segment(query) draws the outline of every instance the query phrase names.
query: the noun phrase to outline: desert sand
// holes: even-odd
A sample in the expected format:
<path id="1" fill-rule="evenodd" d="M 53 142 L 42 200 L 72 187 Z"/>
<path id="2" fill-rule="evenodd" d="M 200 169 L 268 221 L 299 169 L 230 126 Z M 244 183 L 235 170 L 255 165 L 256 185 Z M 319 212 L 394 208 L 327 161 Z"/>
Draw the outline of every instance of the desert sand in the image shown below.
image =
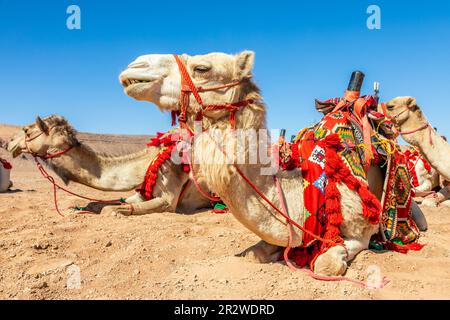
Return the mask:
<path id="1" fill-rule="evenodd" d="M 257 264 L 235 256 L 257 242 L 258 238 L 235 220 L 231 214 L 216 215 L 206 210 L 189 215 L 178 213 L 163 213 L 133 217 L 75 214 L 68 208 L 77 205 L 84 206 L 89 202 L 59 192 L 60 205 L 67 217 L 60 217 L 54 209 L 51 185 L 38 172 L 31 157 L 20 157 L 11 161 L 14 167 L 12 172 L 13 192 L 0 195 L 0 299 L 446 299 L 450 298 L 450 208 L 424 208 L 430 229 L 421 236 L 420 243 L 428 244 L 421 251 L 407 253 L 364 251 L 351 263 L 346 276 L 364 281 L 375 266 L 391 282 L 383 289 L 368 289 L 349 282 L 326 282 L 314 280 L 302 271 L 292 271 L 283 262 L 271 264 Z M 88 134 L 82 132 L 79 138 L 97 149 L 113 153 L 132 152 L 144 147 L 149 137 Z M 77 184 L 70 184 L 71 190 L 94 198 L 111 199 L 128 196 L 133 193 L 100 192 Z M 74 266 L 80 269 L 81 288 L 68 288 L 68 278 Z M 14 126 L 0 125 L 0 138 L 9 139 L 19 128 Z M 10 154 L 0 148 L 0 156 L 11 160 Z"/>

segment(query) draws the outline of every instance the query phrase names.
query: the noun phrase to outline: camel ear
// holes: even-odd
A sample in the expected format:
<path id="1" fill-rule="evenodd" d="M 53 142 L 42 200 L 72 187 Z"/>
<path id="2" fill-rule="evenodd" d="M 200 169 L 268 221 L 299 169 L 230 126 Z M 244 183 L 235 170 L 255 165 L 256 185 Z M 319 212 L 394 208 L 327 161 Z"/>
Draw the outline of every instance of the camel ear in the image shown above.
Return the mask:
<path id="1" fill-rule="evenodd" d="M 420 108 L 418 107 L 416 98 L 410 97 L 409 97 L 406 102 L 407 107 L 411 110 L 414 111 Z"/>
<path id="2" fill-rule="evenodd" d="M 252 75 L 252 73 L 254 62 L 255 53 L 252 51 L 243 51 L 237 55 L 237 66 L 238 74 L 240 78 L 246 77 Z"/>
<path id="3" fill-rule="evenodd" d="M 49 131 L 49 129 L 46 123 L 38 116 L 37 115 L 36 122 L 37 125 L 41 131 L 48 135 Z"/>

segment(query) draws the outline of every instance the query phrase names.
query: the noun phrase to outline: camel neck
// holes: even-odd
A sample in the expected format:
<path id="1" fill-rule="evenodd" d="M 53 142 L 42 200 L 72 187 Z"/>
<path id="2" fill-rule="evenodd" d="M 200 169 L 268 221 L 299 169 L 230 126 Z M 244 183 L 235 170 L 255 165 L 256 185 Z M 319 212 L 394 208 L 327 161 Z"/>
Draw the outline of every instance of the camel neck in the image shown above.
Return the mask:
<path id="1" fill-rule="evenodd" d="M 89 147 L 83 144 L 79 144 L 67 153 L 59 157 L 49 160 L 49 163 L 52 168 L 61 178 L 65 182 L 73 181 L 96 189 L 107 191 L 124 191 L 131 190 L 142 183 L 145 173 L 142 169 L 149 160 L 151 152 L 146 149 L 132 154 L 120 156 L 108 156 L 97 153 Z"/>
<path id="2" fill-rule="evenodd" d="M 450 154 L 450 145 L 432 128 L 427 127 L 416 132 L 402 135 L 403 139 L 410 144 L 419 148 L 421 152 L 430 164 L 434 168 L 447 179 L 450 179 L 450 166 L 447 160 L 447 155 Z M 424 126 L 429 123 L 424 116 L 421 116 L 416 119 L 404 123 L 401 127 L 402 132 L 414 131 L 416 129 Z"/>

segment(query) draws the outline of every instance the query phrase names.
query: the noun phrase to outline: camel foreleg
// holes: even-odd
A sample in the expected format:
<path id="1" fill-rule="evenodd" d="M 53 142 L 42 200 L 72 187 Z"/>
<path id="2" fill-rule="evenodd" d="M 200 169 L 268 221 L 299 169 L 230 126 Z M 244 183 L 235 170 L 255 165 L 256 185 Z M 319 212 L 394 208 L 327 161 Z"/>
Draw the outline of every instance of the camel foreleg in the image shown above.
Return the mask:
<path id="1" fill-rule="evenodd" d="M 109 214 L 116 215 L 118 214 L 127 216 L 134 215 L 142 215 L 163 212 L 174 212 L 175 210 L 172 203 L 171 203 L 164 198 L 158 197 L 145 202 L 135 203 L 126 204 L 118 206 L 107 206 L 102 209 L 101 214 Z"/>
<path id="2" fill-rule="evenodd" d="M 355 258 L 357 254 L 364 250 L 368 249 L 370 237 L 368 237 L 362 240 L 358 239 L 346 239 L 343 246 L 338 245 L 331 248 L 323 254 L 318 257 L 315 262 L 314 267 L 314 272 L 321 275 L 332 276 L 341 276 L 346 272 L 349 262 Z"/>

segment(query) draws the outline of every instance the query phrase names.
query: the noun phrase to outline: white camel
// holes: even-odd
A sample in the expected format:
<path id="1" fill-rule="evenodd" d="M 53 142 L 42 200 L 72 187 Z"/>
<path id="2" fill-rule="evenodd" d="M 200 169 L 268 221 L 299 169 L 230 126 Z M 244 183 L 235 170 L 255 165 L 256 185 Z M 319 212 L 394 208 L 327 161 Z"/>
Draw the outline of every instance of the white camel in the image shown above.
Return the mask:
<path id="1" fill-rule="evenodd" d="M 268 206 L 237 172 L 235 167 L 224 162 L 222 151 L 217 147 L 216 142 L 207 135 L 202 134 L 201 138 L 194 140 L 193 153 L 199 159 L 198 171 L 206 180 L 209 187 L 221 197 L 235 217 L 246 227 L 260 237 L 262 241 L 248 250 L 245 254 L 261 261 L 272 261 L 278 258 L 280 247 L 286 247 L 289 243 L 289 234 L 286 221 L 282 216 Z M 222 105 L 251 99 L 253 103 L 236 111 L 236 129 L 257 130 L 263 133 L 255 137 L 257 145 L 267 145 L 269 140 L 266 128 L 266 111 L 258 88 L 250 78 L 253 68 L 254 52 L 245 51 L 237 55 L 218 53 L 194 56 L 184 55 L 180 57 L 197 87 L 220 86 L 239 81 L 239 86 L 208 91 L 201 94 L 204 103 L 208 105 Z M 179 68 L 173 55 L 146 55 L 138 58 L 120 75 L 120 80 L 129 96 L 154 103 L 162 110 L 181 112 L 180 106 L 181 78 Z M 333 247 L 317 258 L 314 267 L 316 273 L 330 275 L 342 275 L 346 270 L 348 261 L 352 260 L 359 252 L 367 248 L 372 235 L 378 231 L 378 225 L 373 225 L 363 216 L 361 197 L 343 184 L 337 186 L 340 192 L 343 220 L 340 230 L 345 240 L 346 249 L 342 246 Z M 303 185 L 302 174 L 298 169 L 288 172 L 278 172 L 277 176 L 283 188 L 288 212 L 292 219 L 300 223 L 304 220 Z M 203 112 L 203 124 L 204 128 L 221 130 L 221 137 L 225 150 L 232 150 L 237 143 L 235 133 L 229 129 L 230 111 L 211 109 Z M 272 176 L 261 175 L 264 164 L 259 163 L 250 165 L 239 165 L 242 172 L 279 208 L 283 207 Z M 195 120 L 201 107 L 191 95 L 187 112 L 187 125 L 193 128 Z M 295 228 L 293 232 L 292 246 L 302 245 L 302 232 Z M 249 160 L 249 147 L 246 145 L 242 153 Z M 232 158 L 237 158 L 233 153 Z"/>
<path id="2" fill-rule="evenodd" d="M 13 184 L 10 180 L 10 176 L 11 170 L 9 162 L 8 162 L 0 157 L 0 193 L 7 192 L 11 188 Z M 1 137 L 0 140 L 0 148 L 6 148 L 6 143 Z"/>

